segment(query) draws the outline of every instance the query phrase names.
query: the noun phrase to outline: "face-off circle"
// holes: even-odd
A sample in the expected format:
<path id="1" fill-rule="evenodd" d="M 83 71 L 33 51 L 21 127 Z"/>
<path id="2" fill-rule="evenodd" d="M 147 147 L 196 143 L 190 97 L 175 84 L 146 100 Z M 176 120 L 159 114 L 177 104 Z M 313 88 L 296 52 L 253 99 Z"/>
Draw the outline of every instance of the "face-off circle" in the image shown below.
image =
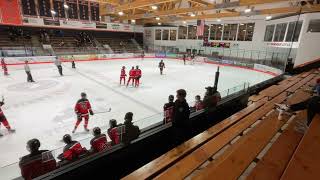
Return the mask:
<path id="1" fill-rule="evenodd" d="M 8 86 L 7 89 L 10 91 L 15 91 L 19 92 L 24 91 L 39 91 L 44 90 L 51 89 L 58 86 L 59 84 L 59 82 L 55 80 L 40 80 L 35 83 L 20 83 Z"/>

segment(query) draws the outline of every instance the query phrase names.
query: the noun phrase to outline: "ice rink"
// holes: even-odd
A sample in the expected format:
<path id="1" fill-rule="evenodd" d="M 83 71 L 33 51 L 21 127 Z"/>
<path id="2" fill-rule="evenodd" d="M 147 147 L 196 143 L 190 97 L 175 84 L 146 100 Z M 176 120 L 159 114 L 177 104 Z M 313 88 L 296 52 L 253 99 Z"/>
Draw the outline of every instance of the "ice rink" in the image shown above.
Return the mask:
<path id="1" fill-rule="evenodd" d="M 30 65 L 35 83 L 26 83 L 26 75 L 22 66 L 15 67 L 8 66 L 10 76 L 4 77 L 1 73 L 0 80 L 0 95 L 5 96 L 5 104 L 2 108 L 11 126 L 16 129 L 16 133 L 8 134 L 5 128 L 1 126 L 0 132 L 5 135 L 0 139 L 0 167 L 19 161 L 18 157 L 27 154 L 26 141 L 32 138 L 38 138 L 42 144 L 41 149 L 54 149 L 63 146 L 60 140 L 63 135 L 72 131 L 76 118 L 73 109 L 76 102 L 80 97 L 80 92 L 86 92 L 94 111 L 103 111 L 110 107 L 113 109 L 110 113 L 91 116 L 89 124 L 89 128 L 100 126 L 104 132 L 108 128 L 108 121 L 113 118 L 121 124 L 125 113 L 130 111 L 134 113 L 134 122 L 162 112 L 162 107 L 170 94 L 175 95 L 176 90 L 182 88 L 187 89 L 187 98 L 189 105 L 193 105 L 194 96 L 199 94 L 202 98 L 207 85 L 213 86 L 217 65 L 211 64 L 184 65 L 181 60 L 163 59 L 166 65 L 164 75 L 160 75 L 158 67 L 159 59 L 128 59 L 120 60 L 85 62 L 76 63 L 77 69 L 71 69 L 71 63 L 64 63 L 64 76 L 60 77 L 56 67 L 52 64 L 40 64 Z M 274 76 L 269 74 L 247 69 L 225 66 L 220 66 L 220 77 L 218 89 L 222 91 L 249 81 L 251 86 Z M 122 66 L 126 66 L 128 72 L 131 66 L 139 65 L 142 72 L 141 84 L 139 88 L 120 86 L 119 81 L 120 70 Z M 78 140 L 91 137 L 91 133 L 85 133 L 81 124 L 73 138 Z M 136 123 L 142 128 L 157 122 L 151 121 L 141 121 Z"/>

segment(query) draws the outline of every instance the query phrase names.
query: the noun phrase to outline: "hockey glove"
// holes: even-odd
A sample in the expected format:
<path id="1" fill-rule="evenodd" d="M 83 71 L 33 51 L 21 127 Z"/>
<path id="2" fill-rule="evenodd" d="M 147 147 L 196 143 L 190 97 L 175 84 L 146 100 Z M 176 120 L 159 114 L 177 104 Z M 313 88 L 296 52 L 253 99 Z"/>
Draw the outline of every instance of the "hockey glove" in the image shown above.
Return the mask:
<path id="1" fill-rule="evenodd" d="M 93 111 L 91 110 L 89 110 L 90 114 L 90 115 L 94 115 Z"/>

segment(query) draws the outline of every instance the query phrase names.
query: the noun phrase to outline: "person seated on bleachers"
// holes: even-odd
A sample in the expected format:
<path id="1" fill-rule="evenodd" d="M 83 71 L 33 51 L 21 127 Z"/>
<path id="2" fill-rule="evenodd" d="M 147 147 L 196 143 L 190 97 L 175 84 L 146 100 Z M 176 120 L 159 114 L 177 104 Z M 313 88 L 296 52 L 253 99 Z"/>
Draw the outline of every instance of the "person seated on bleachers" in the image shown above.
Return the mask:
<path id="1" fill-rule="evenodd" d="M 108 136 L 109 136 L 112 141 L 112 143 L 111 141 L 112 145 L 116 145 L 120 143 L 120 137 L 119 126 L 117 125 L 117 121 L 115 119 L 111 119 L 109 122 Z"/>
<path id="2" fill-rule="evenodd" d="M 61 161 L 67 162 L 75 160 L 81 157 L 82 156 L 84 156 L 87 152 L 86 148 L 83 148 L 79 142 L 77 141 L 73 141 L 70 135 L 69 134 L 65 134 L 63 137 L 63 141 L 66 145 L 63 150 L 63 153 L 58 156 L 58 159 L 63 160 Z"/>
<path id="3" fill-rule="evenodd" d="M 299 103 L 293 104 L 289 106 L 285 104 L 275 104 L 280 112 L 279 116 L 281 120 L 282 118 L 283 113 L 291 113 L 302 110 L 307 110 L 307 121 L 305 121 L 299 122 L 298 120 L 296 127 L 295 126 L 296 131 L 303 133 L 307 130 L 312 120 L 316 114 L 316 113 L 320 113 L 320 97 L 318 94 L 306 100 Z"/>
<path id="4" fill-rule="evenodd" d="M 21 170 L 21 174 L 24 179 L 29 180 L 30 180 L 37 177 L 47 173 L 55 169 L 56 169 L 56 161 L 49 150 L 39 150 L 40 146 L 40 141 L 37 139 L 32 139 L 27 142 L 27 150 L 31 153 L 21 158 L 20 157 L 19 165 Z"/>
<path id="5" fill-rule="evenodd" d="M 305 89 L 308 91 L 312 93 L 314 93 L 315 92 L 319 97 L 320 93 L 320 78 L 316 80 L 316 84 L 311 88 L 313 89 Z"/>
<path id="6" fill-rule="evenodd" d="M 132 123 L 133 117 L 133 113 L 131 112 L 127 112 L 124 119 L 125 120 L 124 124 L 125 128 L 125 131 L 123 135 L 122 142 L 127 145 L 128 144 L 133 140 L 138 138 L 140 134 L 140 130 L 138 126 L 133 125 L 133 121 Z"/>
<path id="7" fill-rule="evenodd" d="M 196 95 L 195 98 L 195 103 L 194 107 L 196 111 L 202 110 L 204 108 L 203 105 L 203 101 L 201 100 L 201 96 L 200 95 Z"/>
<path id="8" fill-rule="evenodd" d="M 99 127 L 95 127 L 93 130 L 93 133 L 94 137 L 90 142 L 91 146 L 91 150 L 89 151 L 94 152 L 100 152 L 108 149 L 111 148 L 107 141 L 107 138 L 105 134 L 101 134 L 101 129 Z"/>
<path id="9" fill-rule="evenodd" d="M 215 107 L 216 107 L 218 102 L 221 100 L 221 96 L 219 92 L 218 92 L 216 87 L 206 87 L 206 91 L 207 90 L 203 100 L 203 104 L 205 109 L 206 109 L 206 111 L 210 113 L 214 111 Z"/>

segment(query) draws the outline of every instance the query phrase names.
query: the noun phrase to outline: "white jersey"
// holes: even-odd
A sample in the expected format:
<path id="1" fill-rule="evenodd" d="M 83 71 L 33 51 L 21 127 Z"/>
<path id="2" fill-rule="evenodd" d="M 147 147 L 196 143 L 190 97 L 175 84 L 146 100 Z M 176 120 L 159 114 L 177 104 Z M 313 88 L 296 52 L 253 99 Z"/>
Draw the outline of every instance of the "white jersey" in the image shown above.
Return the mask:
<path id="1" fill-rule="evenodd" d="M 26 72 L 30 72 L 31 71 L 29 66 L 30 65 L 26 64 L 25 63 L 24 68 Z"/>

